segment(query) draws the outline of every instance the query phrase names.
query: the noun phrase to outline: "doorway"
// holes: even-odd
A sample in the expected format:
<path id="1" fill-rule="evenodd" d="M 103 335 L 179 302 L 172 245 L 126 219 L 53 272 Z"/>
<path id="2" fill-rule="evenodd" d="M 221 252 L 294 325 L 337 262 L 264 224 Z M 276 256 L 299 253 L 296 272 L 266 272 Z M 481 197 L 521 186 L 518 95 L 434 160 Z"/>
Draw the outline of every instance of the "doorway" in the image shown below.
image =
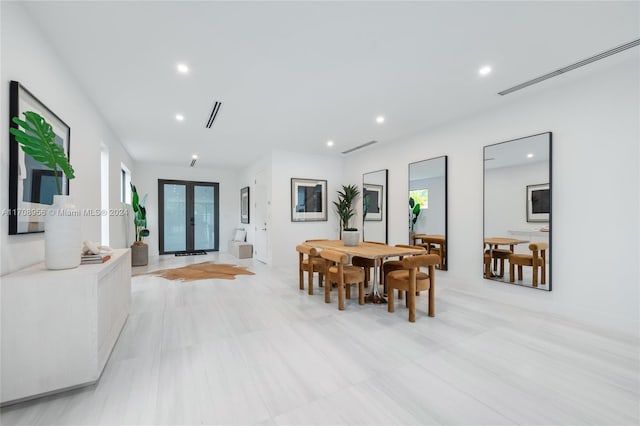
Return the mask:
<path id="1" fill-rule="evenodd" d="M 202 182 L 158 179 L 159 218 L 159 254 L 190 253 L 202 251 L 219 251 L 219 184 L 211 182 Z"/>
<path id="2" fill-rule="evenodd" d="M 270 221 L 270 202 L 267 197 L 268 191 L 266 175 L 265 171 L 263 170 L 256 173 L 255 181 L 254 196 L 255 241 L 254 248 L 254 258 L 262 263 L 269 264 L 269 239 L 268 224 Z"/>

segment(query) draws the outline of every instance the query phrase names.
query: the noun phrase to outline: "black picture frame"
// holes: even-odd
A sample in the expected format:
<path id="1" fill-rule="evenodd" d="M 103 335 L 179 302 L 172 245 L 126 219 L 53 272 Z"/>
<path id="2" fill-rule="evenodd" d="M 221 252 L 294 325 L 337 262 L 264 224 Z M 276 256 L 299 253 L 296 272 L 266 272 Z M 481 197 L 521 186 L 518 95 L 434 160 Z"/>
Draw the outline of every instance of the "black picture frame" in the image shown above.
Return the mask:
<path id="1" fill-rule="evenodd" d="M 46 186 L 42 183 L 49 177 L 55 177 L 54 170 L 36 161 L 22 150 L 13 135 L 9 134 L 9 235 L 26 234 L 44 232 L 44 221 L 45 213 L 52 201 L 53 195 L 48 191 L 42 192 Z M 19 128 L 12 120 L 13 116 L 24 119 L 23 113 L 27 111 L 33 111 L 41 115 L 47 122 L 51 124 L 56 135 L 56 140 L 62 147 L 66 155 L 70 159 L 70 127 L 58 116 L 22 85 L 16 81 L 10 81 L 9 96 L 9 118 L 10 128 Z M 62 174 L 62 195 L 69 195 L 69 180 Z"/>
<path id="2" fill-rule="evenodd" d="M 527 196 L 526 201 L 526 220 L 531 223 L 536 222 L 549 222 L 550 206 L 551 201 L 550 198 L 550 187 L 548 182 L 544 184 L 530 185 L 526 185 L 526 192 Z"/>
<path id="3" fill-rule="evenodd" d="M 369 199 L 369 204 L 365 221 L 383 221 L 384 186 L 382 185 L 364 183 L 363 186 L 363 207 L 365 200 Z"/>
<path id="4" fill-rule="evenodd" d="M 328 221 L 327 208 L 327 180 L 291 178 L 291 222 Z"/>
<path id="5" fill-rule="evenodd" d="M 250 189 L 247 185 L 247 187 L 241 188 L 240 193 L 241 217 L 241 223 L 246 224 L 250 224 Z"/>

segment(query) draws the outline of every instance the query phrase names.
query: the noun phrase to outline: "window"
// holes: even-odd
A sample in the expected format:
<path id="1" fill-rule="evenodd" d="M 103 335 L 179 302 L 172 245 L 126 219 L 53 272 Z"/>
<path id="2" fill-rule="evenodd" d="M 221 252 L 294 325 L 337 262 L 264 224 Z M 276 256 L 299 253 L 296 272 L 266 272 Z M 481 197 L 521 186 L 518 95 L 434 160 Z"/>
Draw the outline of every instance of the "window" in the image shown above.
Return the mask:
<path id="1" fill-rule="evenodd" d="M 131 204 L 131 186 L 130 188 L 131 180 L 131 175 L 129 169 L 125 165 L 121 163 L 121 203 Z"/>
<path id="2" fill-rule="evenodd" d="M 410 192 L 410 197 L 421 206 L 421 209 L 427 209 L 428 207 L 428 197 L 429 199 L 428 192 L 429 190 L 425 188 L 426 189 L 412 190 Z"/>

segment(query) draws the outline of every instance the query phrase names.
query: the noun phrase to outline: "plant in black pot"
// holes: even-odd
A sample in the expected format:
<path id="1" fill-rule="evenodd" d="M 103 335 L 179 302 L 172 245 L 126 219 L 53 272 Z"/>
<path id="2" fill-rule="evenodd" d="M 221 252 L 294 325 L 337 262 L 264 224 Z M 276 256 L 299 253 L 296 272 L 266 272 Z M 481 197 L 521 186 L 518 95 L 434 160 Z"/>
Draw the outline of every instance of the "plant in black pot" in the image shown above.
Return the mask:
<path id="1" fill-rule="evenodd" d="M 132 207 L 134 211 L 134 221 L 136 236 L 136 240 L 131 247 L 132 251 L 132 266 L 143 266 L 148 264 L 148 245 L 143 242 L 143 238 L 149 236 L 150 232 L 147 228 L 146 213 L 145 203 L 146 205 L 147 194 L 140 200 L 136 187 L 131 182 L 132 200 Z"/>
<path id="2" fill-rule="evenodd" d="M 355 216 L 355 211 L 353 205 L 360 193 L 359 188 L 355 185 L 343 185 L 341 191 L 338 191 L 338 201 L 333 202 L 336 208 L 336 211 L 340 219 L 340 237 L 347 246 L 354 246 L 358 244 L 359 240 L 359 233 L 357 228 L 349 227 L 349 223 L 352 217 Z"/>

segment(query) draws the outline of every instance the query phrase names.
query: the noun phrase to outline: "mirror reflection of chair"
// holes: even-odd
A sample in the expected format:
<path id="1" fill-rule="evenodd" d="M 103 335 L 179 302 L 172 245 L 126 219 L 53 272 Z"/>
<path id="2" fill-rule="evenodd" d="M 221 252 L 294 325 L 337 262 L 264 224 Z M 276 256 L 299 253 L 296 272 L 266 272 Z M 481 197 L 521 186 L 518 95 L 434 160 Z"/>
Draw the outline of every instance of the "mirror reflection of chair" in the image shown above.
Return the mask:
<path id="1" fill-rule="evenodd" d="M 489 255 L 493 261 L 493 268 L 489 268 L 489 274 L 485 273 L 485 278 L 491 278 L 491 271 L 498 271 L 497 276 L 500 277 L 504 277 L 505 265 L 505 260 L 507 260 L 512 252 L 512 251 L 505 249 L 498 249 L 496 245 L 492 250 L 485 250 L 485 255 Z M 498 268 L 498 260 L 499 262 L 499 271 Z"/>
<path id="2" fill-rule="evenodd" d="M 320 257 L 316 248 L 302 244 L 295 247 L 299 254 L 299 286 L 300 290 L 304 290 L 304 272 L 308 272 L 308 291 L 309 295 L 313 295 L 313 274 L 318 272 L 318 277 L 319 287 L 322 287 L 323 283 L 323 278 L 325 265 L 325 261 Z"/>
<path id="3" fill-rule="evenodd" d="M 405 256 L 399 256 L 399 260 L 389 260 L 383 263 L 382 268 L 381 282 L 384 286 L 384 290 L 385 294 L 387 293 L 386 280 L 387 273 L 397 270 L 403 269 L 402 261 Z M 425 248 L 422 246 L 414 245 L 410 245 L 396 244 L 395 247 L 416 249 L 425 251 Z M 398 290 L 398 299 L 403 299 L 403 292 L 400 290 Z"/>
<path id="4" fill-rule="evenodd" d="M 409 322 L 415 322 L 415 317 L 416 291 L 423 291 L 428 290 L 428 315 L 432 317 L 435 316 L 435 266 L 439 264 L 441 259 L 438 255 L 432 254 L 405 257 L 402 261 L 403 269 L 389 272 L 386 280 L 388 291 L 388 312 L 394 312 L 395 308 L 394 304 L 393 290 L 396 289 L 407 292 L 407 305 L 409 309 Z M 420 267 L 428 267 L 428 274 L 420 271 Z"/>
<path id="5" fill-rule="evenodd" d="M 331 283 L 336 283 L 338 288 L 338 310 L 344 310 L 345 288 L 346 290 L 346 297 L 350 299 L 351 285 L 358 284 L 358 304 L 364 305 L 364 272 L 363 268 L 351 265 L 347 265 L 348 258 L 347 254 L 328 249 L 324 249 L 320 254 L 326 263 L 325 269 L 327 278 L 327 282 L 325 286 L 325 302 L 329 304 L 330 300 Z"/>
<path id="6" fill-rule="evenodd" d="M 510 265 L 509 276 L 510 282 L 515 282 L 515 266 L 518 265 L 518 279 L 520 282 L 523 278 L 523 266 L 531 266 L 533 269 L 532 283 L 533 287 L 538 287 L 538 268 L 540 268 L 540 283 L 544 285 L 546 282 L 546 251 L 548 248 L 548 243 L 540 242 L 529 244 L 529 250 L 531 250 L 531 254 L 509 254 L 509 261 Z"/>

